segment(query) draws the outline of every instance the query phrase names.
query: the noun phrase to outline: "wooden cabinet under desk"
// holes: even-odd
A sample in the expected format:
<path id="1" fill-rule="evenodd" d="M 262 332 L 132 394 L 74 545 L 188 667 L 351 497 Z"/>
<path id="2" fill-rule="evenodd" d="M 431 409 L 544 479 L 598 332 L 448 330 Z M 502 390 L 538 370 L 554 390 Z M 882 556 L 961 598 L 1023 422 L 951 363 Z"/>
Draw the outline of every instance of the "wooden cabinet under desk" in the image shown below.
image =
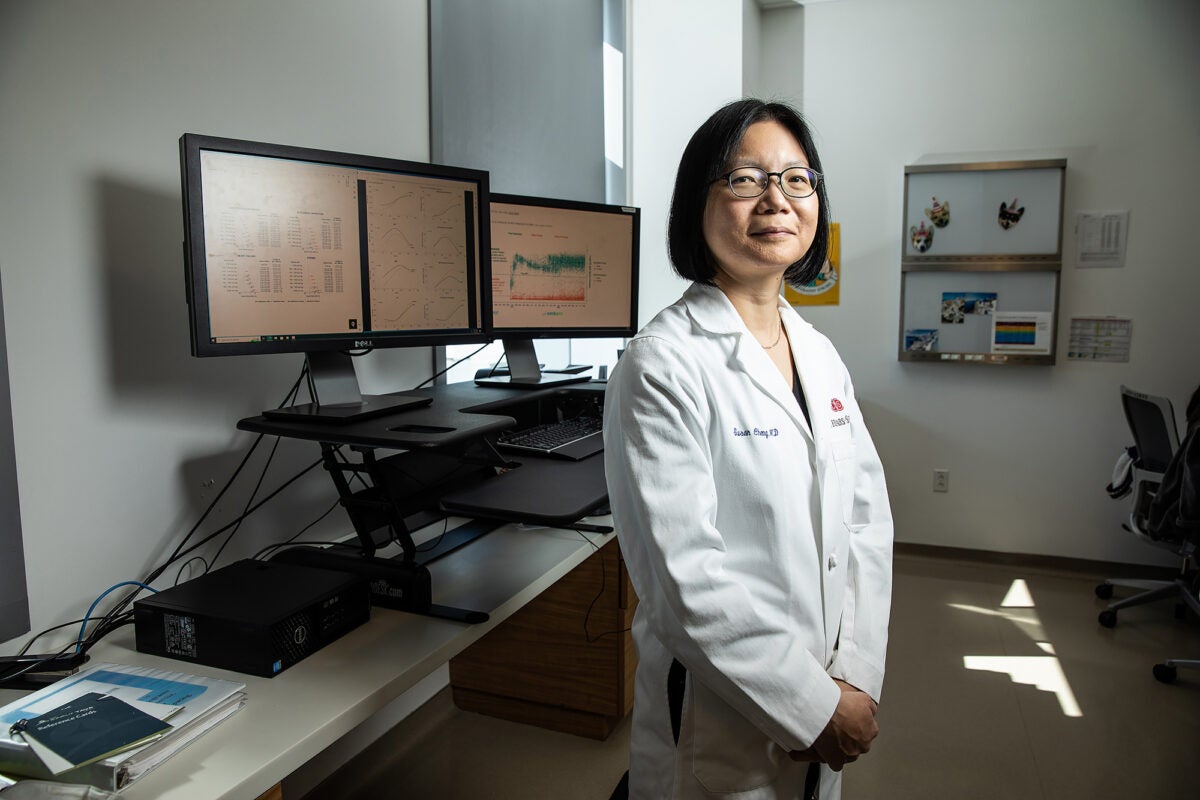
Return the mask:
<path id="1" fill-rule="evenodd" d="M 629 629 L 637 602 L 615 538 L 492 631 L 450 660 L 450 678 L 455 704 L 461 709 L 595 739 L 605 739 L 632 707 L 636 657 Z"/>

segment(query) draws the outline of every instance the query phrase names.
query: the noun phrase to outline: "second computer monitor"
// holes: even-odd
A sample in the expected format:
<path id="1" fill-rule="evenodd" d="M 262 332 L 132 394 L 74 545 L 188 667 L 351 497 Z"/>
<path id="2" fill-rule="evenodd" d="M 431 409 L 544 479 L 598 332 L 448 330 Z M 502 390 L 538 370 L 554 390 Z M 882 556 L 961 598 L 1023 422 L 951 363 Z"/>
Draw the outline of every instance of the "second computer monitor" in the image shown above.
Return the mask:
<path id="1" fill-rule="evenodd" d="M 503 341 L 510 375 L 476 380 L 480 383 L 536 387 L 581 380 L 578 376 L 541 372 L 533 346 L 535 339 L 632 336 L 636 332 L 640 211 L 633 207 L 493 193 L 490 202 L 492 330 Z"/>

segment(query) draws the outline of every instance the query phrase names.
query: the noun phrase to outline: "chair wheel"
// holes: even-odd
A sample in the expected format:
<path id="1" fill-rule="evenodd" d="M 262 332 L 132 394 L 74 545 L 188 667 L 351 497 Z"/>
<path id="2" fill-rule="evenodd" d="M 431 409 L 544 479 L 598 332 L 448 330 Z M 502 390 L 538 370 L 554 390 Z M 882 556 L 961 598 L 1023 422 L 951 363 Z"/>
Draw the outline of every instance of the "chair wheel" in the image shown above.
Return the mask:
<path id="1" fill-rule="evenodd" d="M 1098 618 L 1099 624 L 1107 628 L 1114 628 L 1117 621 L 1117 615 L 1115 610 L 1107 609 L 1099 613 Z"/>
<path id="2" fill-rule="evenodd" d="M 1098 598 L 1106 600 L 1111 599 L 1113 595 L 1113 586 L 1108 583 L 1101 583 L 1095 587 L 1095 593 Z"/>
<path id="3" fill-rule="evenodd" d="M 1153 673 L 1155 678 L 1159 681 L 1165 683 L 1173 683 L 1177 677 L 1177 671 L 1176 667 L 1168 665 L 1164 663 L 1153 665 Z"/>

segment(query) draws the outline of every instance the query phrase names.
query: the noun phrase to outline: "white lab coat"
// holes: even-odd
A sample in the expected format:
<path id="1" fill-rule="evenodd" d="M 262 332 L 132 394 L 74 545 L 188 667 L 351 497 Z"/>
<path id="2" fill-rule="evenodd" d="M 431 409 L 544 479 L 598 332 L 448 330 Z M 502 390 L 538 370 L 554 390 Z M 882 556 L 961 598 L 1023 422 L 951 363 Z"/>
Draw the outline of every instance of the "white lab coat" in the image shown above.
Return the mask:
<path id="1" fill-rule="evenodd" d="M 632 630 L 639 657 L 631 745 L 631 797 L 652 800 L 734 796 L 742 800 L 800 798 L 808 763 L 791 762 L 786 752 L 808 748 L 830 719 L 840 697 L 833 676 L 848 681 L 878 701 L 883 681 L 891 586 L 892 523 L 881 464 L 865 427 L 847 372 L 831 344 L 781 299 L 780 308 L 812 420 L 811 431 L 786 382 L 720 289 L 694 283 L 677 303 L 662 311 L 628 344 L 607 385 L 604 426 L 606 470 L 613 518 L 628 571 L 640 600 Z M 667 702 L 667 676 L 673 657 L 688 669 L 679 745 L 673 742 Z M 840 775 L 822 767 L 821 799 L 834 800 L 840 795 Z"/>

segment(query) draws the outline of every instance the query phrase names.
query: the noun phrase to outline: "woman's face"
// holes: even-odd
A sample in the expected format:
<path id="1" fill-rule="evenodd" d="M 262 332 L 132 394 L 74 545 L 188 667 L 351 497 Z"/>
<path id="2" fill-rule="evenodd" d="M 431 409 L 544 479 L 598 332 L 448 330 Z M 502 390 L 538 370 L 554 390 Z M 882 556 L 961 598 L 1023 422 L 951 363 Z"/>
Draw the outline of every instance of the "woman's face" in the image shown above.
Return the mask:
<path id="1" fill-rule="evenodd" d="M 793 198 L 783 193 L 776 177 L 771 176 L 765 192 L 754 199 L 735 196 L 725 180 L 715 182 L 710 187 L 703 219 L 703 231 L 706 243 L 716 262 L 716 281 L 717 285 L 778 283 L 786 269 L 804 256 L 813 242 L 818 218 L 819 200 L 816 193 L 804 198 Z M 777 121 L 760 121 L 748 128 L 735 154 L 722 172 L 742 167 L 756 167 L 767 172 L 780 172 L 790 167 L 809 167 L 806 154 L 789 131 Z"/>

